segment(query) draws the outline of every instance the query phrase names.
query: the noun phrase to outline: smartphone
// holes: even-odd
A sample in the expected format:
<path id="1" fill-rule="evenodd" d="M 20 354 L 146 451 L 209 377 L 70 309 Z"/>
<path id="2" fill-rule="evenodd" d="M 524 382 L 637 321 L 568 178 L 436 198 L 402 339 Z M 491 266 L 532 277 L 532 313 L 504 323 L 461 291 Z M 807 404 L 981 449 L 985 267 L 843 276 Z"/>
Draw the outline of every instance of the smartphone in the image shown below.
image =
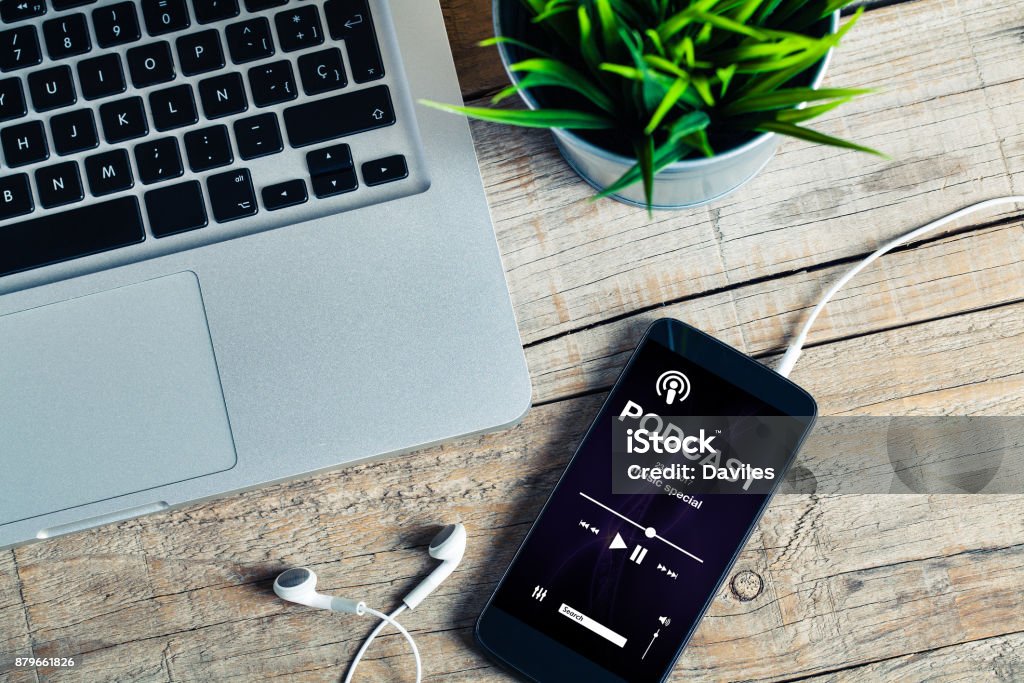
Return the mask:
<path id="1" fill-rule="evenodd" d="M 740 352 L 682 322 L 663 318 L 648 328 L 476 623 L 476 639 L 491 656 L 526 678 L 541 682 L 583 680 L 595 683 L 651 683 L 665 680 L 724 581 L 814 422 L 818 408 L 808 392 Z M 678 446 L 678 453 L 655 450 L 656 444 Z"/>

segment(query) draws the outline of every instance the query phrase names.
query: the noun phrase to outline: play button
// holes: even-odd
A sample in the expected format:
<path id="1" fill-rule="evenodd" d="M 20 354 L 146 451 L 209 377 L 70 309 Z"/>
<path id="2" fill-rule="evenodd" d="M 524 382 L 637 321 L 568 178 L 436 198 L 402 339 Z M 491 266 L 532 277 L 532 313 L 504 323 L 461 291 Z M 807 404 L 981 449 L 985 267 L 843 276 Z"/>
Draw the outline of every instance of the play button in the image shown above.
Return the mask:
<path id="1" fill-rule="evenodd" d="M 609 547 L 610 550 L 625 549 L 629 546 L 627 546 L 619 533 L 616 533 L 614 538 L 611 543 Z"/>

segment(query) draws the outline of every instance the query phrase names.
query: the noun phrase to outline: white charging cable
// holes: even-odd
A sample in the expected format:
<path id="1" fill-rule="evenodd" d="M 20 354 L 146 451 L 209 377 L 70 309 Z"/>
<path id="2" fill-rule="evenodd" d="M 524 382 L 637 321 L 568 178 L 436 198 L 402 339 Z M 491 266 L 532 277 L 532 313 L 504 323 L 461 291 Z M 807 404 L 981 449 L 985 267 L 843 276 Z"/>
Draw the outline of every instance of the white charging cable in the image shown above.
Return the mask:
<path id="1" fill-rule="evenodd" d="M 1004 204 L 1024 204 L 1024 196 L 1006 196 L 983 201 L 959 210 L 902 235 L 884 244 L 849 270 L 831 286 L 814 307 L 798 333 L 790 343 L 776 370 L 781 375 L 788 378 L 800 356 L 810 330 L 824 308 L 838 291 L 867 266 L 896 247 L 901 246 L 968 215 Z"/>
<path id="2" fill-rule="evenodd" d="M 419 650 L 410 633 L 394 618 L 407 608 L 404 603 L 389 614 L 385 614 L 366 606 L 365 612 L 379 618 L 381 621 L 367 637 L 356 654 L 349 667 L 344 683 L 351 683 L 357 667 L 371 643 L 384 627 L 389 624 L 395 627 L 406 639 L 410 645 L 415 659 L 416 669 L 416 683 L 420 683 L 422 675 L 422 665 Z"/>

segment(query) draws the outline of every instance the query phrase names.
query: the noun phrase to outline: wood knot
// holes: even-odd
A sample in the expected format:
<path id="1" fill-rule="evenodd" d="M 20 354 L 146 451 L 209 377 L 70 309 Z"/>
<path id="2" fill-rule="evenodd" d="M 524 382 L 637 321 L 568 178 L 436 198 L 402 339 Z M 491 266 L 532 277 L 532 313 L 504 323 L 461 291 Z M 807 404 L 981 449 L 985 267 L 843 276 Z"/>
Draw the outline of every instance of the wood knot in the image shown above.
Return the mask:
<path id="1" fill-rule="evenodd" d="M 756 598 L 762 592 L 764 584 L 762 577 L 754 571 L 748 570 L 744 570 L 735 574 L 731 582 L 731 589 L 736 598 L 744 602 L 750 601 Z"/>

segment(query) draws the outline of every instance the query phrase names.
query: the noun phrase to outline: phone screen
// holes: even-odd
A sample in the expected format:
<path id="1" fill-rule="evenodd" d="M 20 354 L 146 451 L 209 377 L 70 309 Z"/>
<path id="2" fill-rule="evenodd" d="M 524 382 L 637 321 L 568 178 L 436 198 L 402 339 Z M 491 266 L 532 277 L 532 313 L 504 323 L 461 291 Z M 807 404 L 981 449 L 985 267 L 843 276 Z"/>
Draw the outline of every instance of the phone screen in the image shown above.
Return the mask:
<path id="1" fill-rule="evenodd" d="M 661 681 L 693 631 L 760 515 L 774 486 L 760 488 L 761 493 L 734 493 L 726 486 L 712 486 L 717 492 L 704 494 L 679 482 L 673 493 L 613 493 L 613 432 L 624 416 L 642 412 L 670 416 L 729 416 L 733 423 L 762 418 L 791 419 L 781 409 L 648 336 L 618 381 L 492 599 L 491 604 L 626 681 Z M 806 416 L 795 418 L 793 430 L 775 430 L 772 447 L 752 456 L 757 466 L 774 468 L 780 478 L 814 419 Z"/>

